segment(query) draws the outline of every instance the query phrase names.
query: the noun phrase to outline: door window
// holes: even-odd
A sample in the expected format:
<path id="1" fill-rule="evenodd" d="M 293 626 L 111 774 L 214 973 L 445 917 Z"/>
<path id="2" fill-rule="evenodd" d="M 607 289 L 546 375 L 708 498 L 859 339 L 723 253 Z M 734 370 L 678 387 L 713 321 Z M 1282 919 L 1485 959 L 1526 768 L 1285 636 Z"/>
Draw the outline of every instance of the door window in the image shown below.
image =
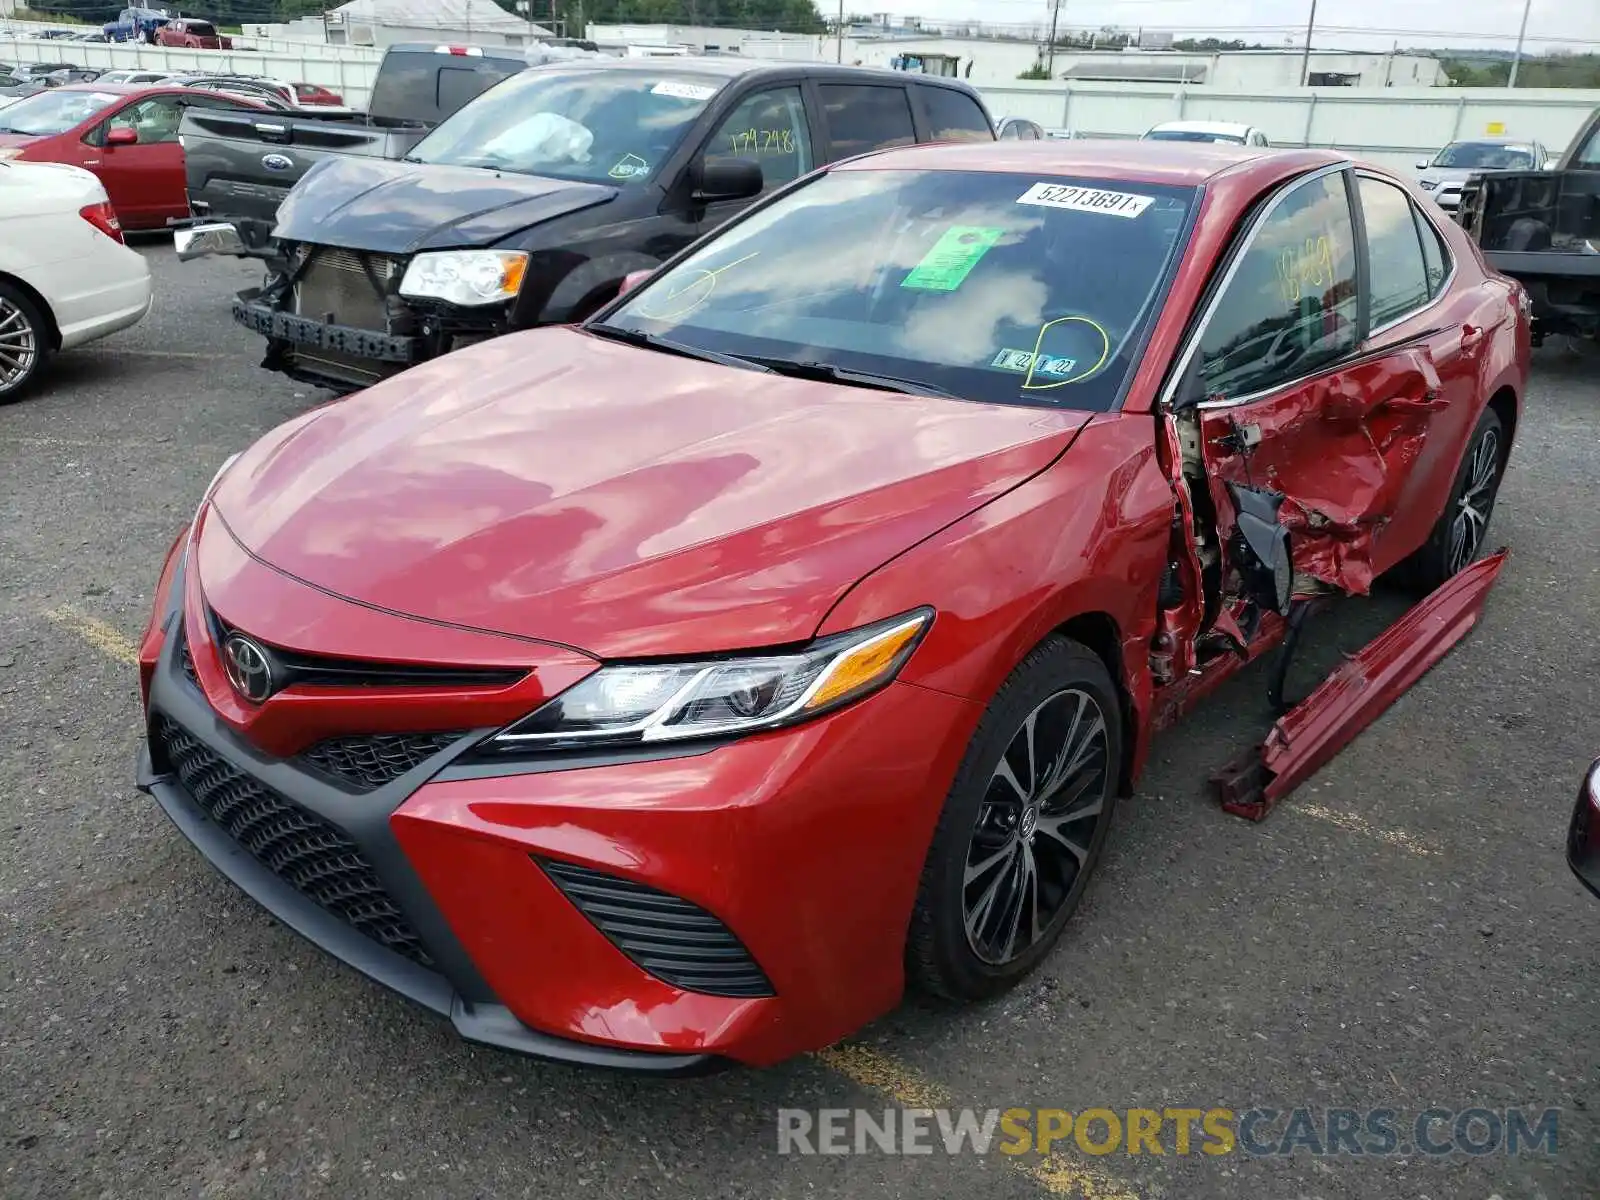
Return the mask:
<path id="1" fill-rule="evenodd" d="M 796 87 L 784 87 L 754 93 L 743 100 L 726 116 L 707 142 L 706 160 L 742 158 L 754 161 L 762 167 L 764 185 L 768 188 L 785 184 L 810 171 L 812 167 L 810 134 L 800 90 Z"/>
<path id="2" fill-rule="evenodd" d="M 1410 200 L 1400 188 L 1374 178 L 1360 177 L 1359 186 L 1370 260 L 1371 324 L 1378 327 L 1397 320 L 1426 303 L 1431 297 L 1427 270 L 1415 215 Z"/>
<path id="3" fill-rule="evenodd" d="M 1435 226 L 1422 213 L 1420 209 L 1413 209 L 1420 235 L 1430 298 L 1438 296 L 1450 272 L 1452 260 L 1441 236 Z"/>
<path id="4" fill-rule="evenodd" d="M 1354 347 L 1357 334 L 1357 295 L 1351 214 L 1342 173 L 1334 172 L 1298 184 L 1285 194 L 1255 231 L 1202 334 L 1198 351 L 1200 379 L 1206 395 L 1233 399 L 1274 388 L 1312 373 Z"/>
<path id="5" fill-rule="evenodd" d="M 136 131 L 140 145 L 177 142 L 182 109 L 175 97 L 153 97 L 124 108 L 110 118 L 106 125 L 108 129 L 129 128 Z"/>
<path id="6" fill-rule="evenodd" d="M 920 90 L 928 118 L 933 141 L 993 141 L 994 137 L 988 118 L 977 101 L 967 94 L 950 88 L 924 85 Z"/>
<path id="7" fill-rule="evenodd" d="M 818 88 L 826 114 L 834 157 L 841 158 L 883 148 L 915 143 L 915 132 L 909 100 L 903 88 L 889 86 L 824 84 Z"/>

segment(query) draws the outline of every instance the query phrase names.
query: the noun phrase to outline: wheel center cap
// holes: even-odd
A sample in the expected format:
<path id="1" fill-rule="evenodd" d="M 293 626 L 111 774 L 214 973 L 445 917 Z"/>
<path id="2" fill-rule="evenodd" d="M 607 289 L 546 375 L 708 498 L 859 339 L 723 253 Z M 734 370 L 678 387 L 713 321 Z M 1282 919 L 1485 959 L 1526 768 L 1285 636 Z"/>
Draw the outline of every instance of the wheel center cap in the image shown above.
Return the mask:
<path id="1" fill-rule="evenodd" d="M 1038 825 L 1038 809 L 1030 804 L 1023 812 L 1020 823 L 1019 831 L 1022 838 L 1029 839 L 1033 837 Z"/>

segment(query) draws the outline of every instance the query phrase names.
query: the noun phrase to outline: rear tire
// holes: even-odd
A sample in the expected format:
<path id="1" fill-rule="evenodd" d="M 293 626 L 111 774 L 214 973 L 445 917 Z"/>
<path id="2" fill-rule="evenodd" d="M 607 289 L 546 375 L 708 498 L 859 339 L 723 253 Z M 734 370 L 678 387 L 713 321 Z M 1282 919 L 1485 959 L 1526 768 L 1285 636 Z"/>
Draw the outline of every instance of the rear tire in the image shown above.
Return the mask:
<path id="1" fill-rule="evenodd" d="M 51 354 L 51 327 L 32 299 L 14 285 L 0 280 L 0 404 L 5 404 L 21 398 L 37 380 Z"/>
<path id="2" fill-rule="evenodd" d="M 1424 545 L 1407 561 L 1409 580 L 1421 591 L 1430 592 L 1471 564 L 1483 549 L 1502 477 L 1507 450 L 1502 422 L 1493 410 L 1486 408 L 1473 432 L 1446 505 Z"/>
<path id="3" fill-rule="evenodd" d="M 1054 637 L 1031 652 L 1001 686 L 975 732 L 950 790 L 927 856 L 908 937 L 906 960 L 909 979 L 923 990 L 956 1001 L 978 1000 L 1005 991 L 1037 967 L 1054 947 L 1082 896 L 1108 834 L 1120 771 L 1123 732 L 1120 697 L 1102 660 L 1081 644 Z"/>

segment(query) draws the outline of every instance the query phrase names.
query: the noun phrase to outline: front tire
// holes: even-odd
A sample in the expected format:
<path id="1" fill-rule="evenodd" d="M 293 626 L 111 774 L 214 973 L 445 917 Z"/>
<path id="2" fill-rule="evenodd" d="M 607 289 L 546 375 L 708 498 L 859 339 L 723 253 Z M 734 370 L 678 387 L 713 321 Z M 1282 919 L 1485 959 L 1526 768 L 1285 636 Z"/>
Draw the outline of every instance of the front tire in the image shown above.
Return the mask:
<path id="1" fill-rule="evenodd" d="M 1104 663 L 1084 645 L 1054 637 L 1031 652 L 1002 685 L 977 728 L 948 795 L 924 868 L 907 944 L 907 975 L 921 989 L 953 1001 L 977 1000 L 1003 992 L 1033 970 L 1051 951 L 1080 900 L 1103 848 L 1115 802 L 1123 736 L 1120 698 Z"/>
<path id="2" fill-rule="evenodd" d="M 36 380 L 43 369 L 50 352 L 49 329 L 43 316 L 32 300 L 17 287 L 0 280 L 0 405 L 20 399 Z"/>
<path id="3" fill-rule="evenodd" d="M 1420 591 L 1430 592 L 1472 563 L 1484 547 L 1507 455 L 1503 425 L 1494 410 L 1486 408 L 1475 428 L 1445 507 L 1427 540 L 1411 560 L 1410 576 Z"/>

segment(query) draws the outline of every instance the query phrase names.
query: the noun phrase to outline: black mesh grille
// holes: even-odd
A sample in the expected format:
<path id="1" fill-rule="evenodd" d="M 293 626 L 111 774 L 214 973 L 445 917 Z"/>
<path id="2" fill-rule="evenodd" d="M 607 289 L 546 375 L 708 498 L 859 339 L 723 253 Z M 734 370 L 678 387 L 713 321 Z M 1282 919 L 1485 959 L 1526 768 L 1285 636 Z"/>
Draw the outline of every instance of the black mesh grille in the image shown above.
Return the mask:
<path id="1" fill-rule="evenodd" d="M 356 791 L 371 792 L 391 782 L 453 743 L 463 735 L 458 732 L 391 734 L 340 737 L 326 740 L 303 752 L 300 757 L 303 762 Z"/>
<path id="2" fill-rule="evenodd" d="M 190 683 L 196 687 L 200 686 L 193 657 L 187 639 L 181 619 L 177 628 L 178 651 L 181 669 Z"/>
<path id="3" fill-rule="evenodd" d="M 175 723 L 157 715 L 154 728 L 156 747 L 190 796 L 220 828 L 273 873 L 327 911 L 380 944 L 426 967 L 434 965 L 412 927 L 387 893 L 369 862 L 349 839 L 333 825 L 236 769 Z"/>
<path id="4" fill-rule="evenodd" d="M 736 936 L 716 917 L 678 896 L 573 864 L 545 861 L 540 864 L 565 895 L 614 945 L 639 967 L 672 986 L 699 993 L 733 997 L 756 997 L 776 994 L 769 981 Z"/>

